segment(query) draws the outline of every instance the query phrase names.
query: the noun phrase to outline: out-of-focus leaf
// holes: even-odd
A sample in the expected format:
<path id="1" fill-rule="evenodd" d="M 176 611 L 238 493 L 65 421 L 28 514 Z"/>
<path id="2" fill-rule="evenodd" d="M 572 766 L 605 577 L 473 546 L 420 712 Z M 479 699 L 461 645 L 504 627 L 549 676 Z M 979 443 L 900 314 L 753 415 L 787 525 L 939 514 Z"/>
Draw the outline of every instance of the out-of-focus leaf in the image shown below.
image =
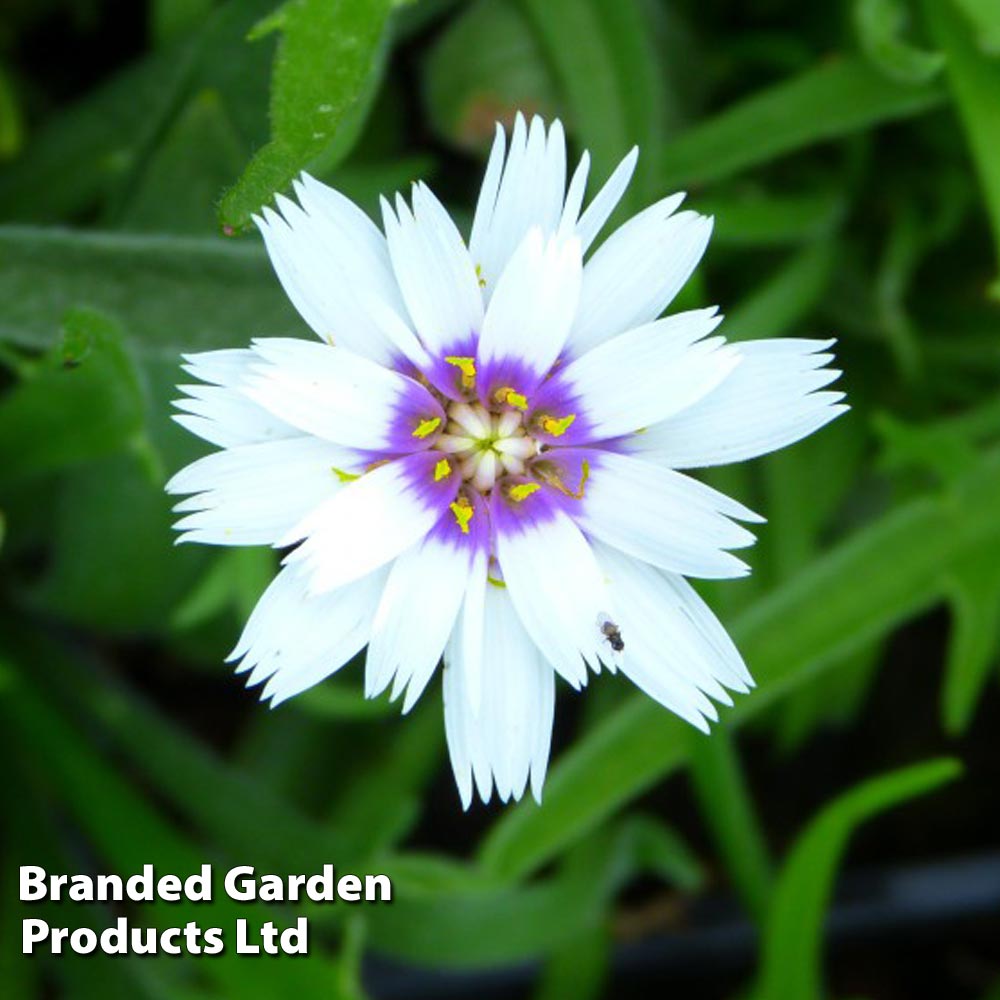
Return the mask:
<path id="1" fill-rule="evenodd" d="M 0 161 L 6 160 L 19 153 L 23 140 L 23 127 L 19 106 L 10 81 L 2 66 L 0 66 Z"/>
<path id="2" fill-rule="evenodd" d="M 16 699 L 0 699 L 0 715 L 5 729 L 11 731 L 24 747 L 28 747 L 36 766 L 44 769 L 58 795 L 109 870 L 125 873 L 140 872 L 143 864 L 152 863 L 163 872 L 186 874 L 198 871 L 206 859 L 203 851 L 182 837 L 120 773 L 91 748 L 91 744 L 26 683 L 27 671 L 20 672 Z M 249 964 L 229 948 L 200 967 L 222 992 L 250 1000 L 269 1000 L 290 991 L 306 996 L 323 994 L 329 972 L 317 955 Z M 154 903 L 143 909 L 145 920 L 156 926 L 182 926 L 190 919 L 203 926 L 222 926 L 230 936 L 235 932 L 235 919 L 264 920 L 274 917 L 267 908 L 231 902 L 217 887 L 211 903 L 182 901 L 175 904 Z"/>
<path id="3" fill-rule="evenodd" d="M 239 169 L 245 158 L 243 144 L 217 91 L 207 90 L 194 96 L 156 147 L 118 217 L 120 228 L 136 231 L 207 235 L 215 232 L 215 202 L 221 189 Z"/>
<path id="4" fill-rule="evenodd" d="M 222 552 L 171 616 L 174 628 L 183 629 L 194 628 L 226 611 L 233 610 L 241 621 L 246 620 L 276 571 L 274 552 L 266 548 L 248 547 L 232 547 Z"/>
<path id="5" fill-rule="evenodd" d="M 872 63 L 888 76 L 903 83 L 919 83 L 928 81 L 938 74 L 945 64 L 943 54 L 922 50 L 902 38 L 908 19 L 906 7 L 898 0 L 856 0 L 853 11 L 855 26 L 862 48 Z"/>
<path id="6" fill-rule="evenodd" d="M 956 760 L 942 759 L 908 767 L 867 781 L 828 804 L 800 836 L 781 872 L 768 918 L 763 947 L 762 965 L 755 995 L 761 1000 L 820 1000 L 824 995 L 821 974 L 822 922 L 840 859 L 854 830 L 868 819 L 894 806 L 935 789 L 959 776 L 962 767 Z"/>
<path id="7" fill-rule="evenodd" d="M 213 6 L 213 0 L 152 0 L 150 7 L 150 34 L 154 46 L 161 46 L 182 37 L 189 32 L 208 16 Z"/>
<path id="8" fill-rule="evenodd" d="M 10 482 L 119 452 L 135 442 L 141 432 L 143 420 L 143 398 L 136 371 L 124 347 L 121 331 L 111 319 L 91 309 L 74 309 L 64 317 L 61 345 L 47 355 L 35 370 L 33 375 L 0 400 L 0 482 Z"/>
<path id="9" fill-rule="evenodd" d="M 859 58 L 841 55 L 735 104 L 670 141 L 663 156 L 664 181 L 669 188 L 705 184 L 725 178 L 809 146 L 868 129 L 885 122 L 918 115 L 942 103 L 943 91 L 933 83 L 911 85 L 894 82 Z"/>
<path id="10" fill-rule="evenodd" d="M 610 965 L 612 943 L 608 928 L 599 926 L 586 929 L 567 945 L 559 949 L 550 957 L 543 970 L 534 996 L 536 1000 L 565 1000 L 571 996 L 574 1000 L 595 1000 L 603 994 Z"/>
<path id="11" fill-rule="evenodd" d="M 732 632 L 758 682 L 758 690 L 738 701 L 726 718 L 734 725 L 757 714 L 784 694 L 804 684 L 824 670 L 946 596 L 948 570 L 987 545 L 1000 552 L 1000 526 L 994 514 L 1000 503 L 1000 454 L 993 452 L 983 458 L 979 466 L 942 496 L 922 498 L 898 508 L 847 539 L 748 610 L 733 623 Z M 635 695 L 578 742 L 555 766 L 547 782 L 544 810 L 525 802 L 507 812 L 484 840 L 480 856 L 491 870 L 513 879 L 535 870 L 569 843 L 688 760 L 688 745 L 681 732 L 684 724 L 646 697 Z"/>
<path id="12" fill-rule="evenodd" d="M 579 143 L 590 150 L 595 177 L 605 178 L 635 143 L 643 148 L 637 179 L 626 196 L 626 205 L 634 209 L 648 197 L 647 179 L 658 166 L 659 153 L 650 146 L 660 140 L 663 107 L 662 80 L 651 43 L 651 34 L 642 11 L 633 0 L 611 5 L 597 0 L 520 0 L 537 32 L 543 49 L 560 84 Z"/>
<path id="13" fill-rule="evenodd" d="M 847 203 L 845 194 L 832 186 L 817 191 L 800 194 L 774 194 L 751 190 L 716 191 L 696 198 L 697 211 L 716 217 L 712 244 L 740 246 L 776 246 L 822 240 L 832 234 L 845 215 Z"/>
<path id="14" fill-rule="evenodd" d="M 1000 263 L 1000 159 L 997 155 L 1000 144 L 1000 61 L 988 57 L 977 48 L 969 25 L 954 6 L 954 0 L 924 0 L 923 7 L 931 35 L 947 56 L 947 82 L 958 113 L 963 125 L 982 188 L 993 231 L 997 257 Z M 996 278 L 991 288 L 992 296 L 1000 301 L 1000 278 Z"/>
<path id="15" fill-rule="evenodd" d="M 389 7 L 389 0 L 287 0 L 267 23 L 266 31 L 277 27 L 282 33 L 273 70 L 270 109 L 272 136 L 270 142 L 258 151 L 234 187 L 225 193 L 219 208 L 220 224 L 233 230 L 244 227 L 271 197 L 288 186 L 295 175 L 323 153 L 335 139 L 337 131 L 361 95 L 373 70 Z"/>
<path id="16" fill-rule="evenodd" d="M 193 585 L 209 554 L 192 546 L 175 547 L 172 539 L 170 505 L 158 482 L 151 481 L 147 466 L 134 455 L 121 455 L 90 463 L 65 475 L 58 490 L 52 522 L 47 524 L 49 557 L 40 578 L 24 588 L 23 600 L 50 616 L 56 616 L 118 636 L 161 633 L 167 628 L 172 610 Z"/>
<path id="17" fill-rule="evenodd" d="M 247 46 L 244 35 L 257 18 L 272 6 L 275 0 L 231 0 L 219 7 L 190 39 L 157 51 L 117 74 L 64 111 L 47 120 L 26 145 L 23 154 L 0 173 L 0 216 L 7 219 L 55 220 L 102 202 L 112 214 L 178 110 L 184 107 L 187 95 L 210 89 L 220 93 L 248 151 L 266 132 L 266 68 L 270 58 L 270 46 Z"/>
<path id="18" fill-rule="evenodd" d="M 22 227 L 0 227 L 0 338 L 25 346 L 47 348 L 55 341 L 65 311 L 83 302 L 118 319 L 135 354 L 178 361 L 181 352 L 245 345 L 254 336 L 292 333 L 305 329 L 274 278 L 262 246 L 220 239 L 114 234 Z"/>
<path id="19" fill-rule="evenodd" d="M 771 888 L 771 866 L 763 833 L 737 752 L 728 732 L 720 726 L 709 738 L 695 731 L 688 735 L 691 742 L 690 775 L 703 818 L 710 830 L 743 906 L 755 921 L 763 921 L 769 901 Z"/>
<path id="20" fill-rule="evenodd" d="M 754 293 L 742 301 L 727 317 L 725 327 L 726 336 L 732 340 L 746 340 L 758 337 L 768 337 L 790 328 L 800 319 L 810 312 L 826 290 L 836 258 L 835 244 L 827 240 L 820 240 L 799 251 L 769 277 Z"/>
<path id="21" fill-rule="evenodd" d="M 952 613 L 952 625 L 947 654 L 945 679 L 942 695 L 942 714 L 945 730 L 954 735 L 961 734 L 967 728 L 992 667 L 1000 656 L 1000 562 L 995 551 L 987 550 L 970 554 L 965 562 L 955 567 L 950 577 L 949 602 Z"/>
<path id="22" fill-rule="evenodd" d="M 973 27 L 979 45 L 984 51 L 995 55 L 1000 53 L 1000 8 L 991 0 L 955 0 L 957 6 L 965 16 Z"/>
<path id="23" fill-rule="evenodd" d="M 535 35 L 519 6 L 506 0 L 478 0 L 453 19 L 428 51 L 423 62 L 423 94 L 430 122 L 440 136 L 463 149 L 480 150 L 488 148 L 493 139 L 496 121 L 501 121 L 510 126 L 518 109 L 528 116 L 537 112 L 549 120 L 560 112 L 557 91 Z"/>

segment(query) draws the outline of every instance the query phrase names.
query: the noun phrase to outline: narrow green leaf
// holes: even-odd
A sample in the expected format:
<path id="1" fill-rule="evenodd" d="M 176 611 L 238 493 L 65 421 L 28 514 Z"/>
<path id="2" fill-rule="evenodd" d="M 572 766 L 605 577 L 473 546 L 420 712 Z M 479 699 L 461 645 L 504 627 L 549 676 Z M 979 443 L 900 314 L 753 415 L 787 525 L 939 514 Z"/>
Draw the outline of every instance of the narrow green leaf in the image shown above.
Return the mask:
<path id="1" fill-rule="evenodd" d="M 220 225 L 231 230 L 242 229 L 274 194 L 287 188 L 296 174 L 315 160 L 333 143 L 339 128 L 358 101 L 373 70 L 389 7 L 389 0 L 289 0 L 280 9 L 280 18 L 275 24 L 283 33 L 274 64 L 270 107 L 272 140 L 258 152 L 236 184 L 223 197 L 219 211 Z"/>
<path id="2" fill-rule="evenodd" d="M 776 246 L 822 240 L 834 232 L 846 214 L 847 202 L 845 194 L 833 186 L 799 194 L 771 194 L 752 189 L 716 190 L 697 198 L 697 211 L 714 216 L 713 245 L 752 246 Z"/>
<path id="3" fill-rule="evenodd" d="M 911 766 L 867 781 L 828 804 L 800 836 L 785 864 L 777 884 L 764 938 L 762 963 L 756 995 L 761 1000 L 822 1000 L 821 957 L 823 918 L 833 886 L 836 870 L 849 839 L 857 827 L 874 816 L 919 795 L 925 794 L 956 778 L 961 772 L 961 764 L 949 758 Z"/>
<path id="4" fill-rule="evenodd" d="M 795 690 L 854 651 L 890 631 L 901 622 L 939 601 L 945 595 L 948 569 L 984 546 L 1000 547 L 1000 527 L 994 513 L 1000 506 L 1000 455 L 993 453 L 944 496 L 915 499 L 851 536 L 737 618 L 731 630 L 759 684 L 756 691 L 738 701 L 726 718 L 733 726 L 759 713 L 788 691 Z M 634 695 L 590 732 L 556 764 L 548 779 L 544 809 L 525 802 L 505 813 L 483 841 L 480 855 L 487 868 L 508 878 L 523 877 L 551 859 L 576 838 L 688 761 L 689 753 L 682 722 L 646 697 Z"/>
<path id="5" fill-rule="evenodd" d="M 947 60 L 947 82 L 966 135 L 982 189 L 993 232 L 997 257 L 1000 264 L 1000 158 L 997 154 L 1000 144 L 1000 61 L 987 57 L 977 48 L 969 25 L 955 8 L 953 0 L 924 0 L 924 11 L 932 36 L 945 53 Z M 991 287 L 991 295 L 1000 301 L 1000 276 Z"/>
<path id="6" fill-rule="evenodd" d="M 827 289 L 836 259 L 836 245 L 827 240 L 820 240 L 799 251 L 782 265 L 747 298 L 742 301 L 726 318 L 725 326 L 726 334 L 730 339 L 741 340 L 779 335 L 791 328 L 811 311 Z"/>
<path id="7" fill-rule="evenodd" d="M 818 143 L 869 129 L 884 122 L 913 117 L 941 104 L 944 92 L 934 84 L 906 85 L 890 80 L 859 58 L 837 55 L 801 75 L 779 83 L 733 105 L 677 137 L 667 145 L 663 161 L 665 186 L 706 185 Z"/>
<path id="8" fill-rule="evenodd" d="M 971 553 L 967 560 L 954 568 L 949 581 L 949 601 L 952 613 L 952 628 L 949 638 L 942 701 L 942 715 L 945 728 L 951 735 L 960 735 L 967 728 L 992 667 L 1000 656 L 1000 561 L 992 550 Z"/>
<path id="9" fill-rule="evenodd" d="M 747 912 L 758 922 L 763 920 L 770 899 L 771 883 L 771 866 L 763 833 L 736 749 L 726 729 L 720 725 L 708 738 L 697 732 L 690 733 L 691 750 L 690 775 L 702 815 L 720 852 L 738 896 Z"/>
<path id="10" fill-rule="evenodd" d="M 903 83 L 921 83 L 930 80 L 940 72 L 944 65 L 944 56 L 940 53 L 926 52 L 903 39 L 903 32 L 908 20 L 906 6 L 898 0 L 856 0 L 854 7 L 854 22 L 862 48 L 872 63 L 888 76 Z"/>

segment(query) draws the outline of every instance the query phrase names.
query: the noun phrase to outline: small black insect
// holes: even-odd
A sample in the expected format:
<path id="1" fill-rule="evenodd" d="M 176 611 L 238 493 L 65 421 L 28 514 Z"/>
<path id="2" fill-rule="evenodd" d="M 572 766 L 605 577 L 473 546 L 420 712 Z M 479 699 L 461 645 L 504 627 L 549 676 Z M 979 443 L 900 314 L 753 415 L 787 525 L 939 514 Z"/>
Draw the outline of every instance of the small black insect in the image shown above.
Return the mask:
<path id="1" fill-rule="evenodd" d="M 608 642 L 614 652 L 621 652 L 624 650 L 624 642 L 619 628 L 615 622 L 607 615 L 603 613 L 598 616 L 598 626 L 602 634 Z"/>

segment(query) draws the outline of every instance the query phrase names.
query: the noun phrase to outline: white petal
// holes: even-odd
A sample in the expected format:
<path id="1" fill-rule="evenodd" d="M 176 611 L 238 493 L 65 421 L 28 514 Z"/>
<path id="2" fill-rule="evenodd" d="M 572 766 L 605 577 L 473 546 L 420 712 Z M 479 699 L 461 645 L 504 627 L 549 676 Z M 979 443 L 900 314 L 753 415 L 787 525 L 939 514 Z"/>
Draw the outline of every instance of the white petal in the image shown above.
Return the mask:
<path id="1" fill-rule="evenodd" d="M 837 378 L 841 372 L 823 367 L 832 359 L 825 351 L 834 342 L 779 338 L 738 343 L 742 362 L 718 387 L 692 406 L 630 440 L 629 445 L 645 457 L 675 468 L 693 468 L 746 460 L 786 446 L 805 437 L 846 411 L 841 392 L 819 390 Z"/>
<path id="2" fill-rule="evenodd" d="M 540 801 L 550 746 L 554 707 L 554 675 L 526 633 L 504 589 L 488 586 L 485 593 L 482 636 L 482 709 L 476 714 L 466 690 L 467 674 L 464 658 L 453 642 L 446 654 L 444 681 L 445 726 L 451 762 L 464 806 L 471 805 L 474 777 L 482 801 L 489 802 L 494 784 L 501 801 L 520 797 L 530 778 L 533 795 Z"/>
<path id="3" fill-rule="evenodd" d="M 699 728 L 707 729 L 705 719 L 716 719 L 716 711 L 705 695 L 727 705 L 733 703 L 724 688 L 746 692 L 753 683 L 739 654 L 712 613 L 683 578 L 656 569 L 598 542 L 594 549 L 618 608 L 618 623 L 625 646 L 620 669 L 651 696 Z"/>
<path id="4" fill-rule="evenodd" d="M 476 334 L 481 327 L 483 316 L 483 301 L 474 265 L 461 237 L 449 215 L 425 185 L 415 184 L 413 190 L 413 210 L 397 195 L 395 214 L 386 200 L 382 200 L 383 219 L 394 271 L 413 324 L 425 347 L 433 353 L 446 353 Z"/>
<path id="5" fill-rule="evenodd" d="M 612 336 L 657 318 L 684 285 L 702 257 L 711 233 L 712 221 L 689 211 L 672 215 L 683 196 L 675 195 L 638 214 L 614 232 L 596 252 L 585 266 L 578 318 L 571 333 L 569 345 L 574 355 L 579 355 Z"/>
<path id="6" fill-rule="evenodd" d="M 385 571 L 381 570 L 340 589 L 318 596 L 309 593 L 308 582 L 293 568 L 286 567 L 278 575 L 258 602 L 229 660 L 243 659 L 237 672 L 249 671 L 248 686 L 270 678 L 262 693 L 262 698 L 270 698 L 275 705 L 319 682 L 339 669 L 360 651 L 368 640 L 372 620 L 385 579 Z"/>
<path id="7" fill-rule="evenodd" d="M 536 116 L 528 129 L 522 115 L 517 114 L 505 164 L 498 184 L 495 165 L 503 155 L 503 142 L 498 138 L 494 145 L 476 214 L 470 241 L 470 252 L 484 283 L 483 293 L 488 301 L 494 292 L 500 275 L 530 229 L 536 226 L 547 236 L 555 232 L 564 209 L 566 174 L 565 136 L 560 121 L 554 121 L 546 134 L 544 122 Z"/>
<path id="8" fill-rule="evenodd" d="M 309 577 L 311 592 L 322 593 L 344 585 L 365 575 L 393 559 L 426 535 L 441 514 L 441 510 L 415 492 L 405 459 L 394 461 L 370 471 L 347 486 L 301 521 L 281 540 L 286 545 L 304 537 L 302 544 L 286 557 L 286 563 L 300 565 Z"/>
<path id="9" fill-rule="evenodd" d="M 541 229 L 533 227 L 509 262 L 500 279 L 486 315 L 479 344 L 479 360 L 486 362 L 509 358 L 519 360 L 530 367 L 540 379 L 547 373 L 563 348 L 579 301 L 582 266 L 579 242 L 574 236 L 562 242 L 556 237 L 545 239 Z"/>
<path id="10" fill-rule="evenodd" d="M 595 438 L 616 437 L 658 422 L 699 400 L 720 384 L 738 363 L 740 355 L 735 347 L 725 346 L 722 337 L 704 339 L 721 321 L 714 308 L 674 315 L 628 331 L 602 343 L 568 365 L 555 379 L 581 399 Z"/>
<path id="11" fill-rule="evenodd" d="M 756 521 L 761 519 L 743 506 L 689 477 L 635 458 L 602 451 L 592 472 L 576 519 L 586 533 L 635 557 L 672 572 L 706 579 L 744 576 L 749 570 L 743 562 L 725 550 L 751 545 L 755 536 L 728 518 Z"/>
<path id="12" fill-rule="evenodd" d="M 612 655 L 600 631 L 599 619 L 604 611 L 613 609 L 589 544 L 570 517 L 555 509 L 550 517 L 537 524 L 525 523 L 518 531 L 497 530 L 497 556 L 511 600 L 528 633 L 555 670 L 577 689 L 587 682 L 586 663 L 599 670 L 600 656 L 610 663 Z"/>
<path id="13" fill-rule="evenodd" d="M 576 229 L 581 240 L 584 252 L 588 249 L 620 201 L 632 178 L 639 155 L 638 147 L 633 147 L 617 167 L 579 219 Z"/>
<path id="14" fill-rule="evenodd" d="M 393 681 L 393 700 L 405 689 L 404 713 L 411 709 L 431 678 L 455 624 L 470 575 L 470 550 L 449 544 L 431 535 L 401 555 L 393 564 L 375 618 L 366 663 L 366 696 L 375 698 Z"/>
<path id="15" fill-rule="evenodd" d="M 174 401 L 174 405 L 183 412 L 173 417 L 176 422 L 198 436 L 223 448 L 297 436 L 301 433 L 247 398 L 239 388 L 257 358 L 250 349 L 231 349 L 184 355 L 185 363 L 182 367 L 194 377 L 210 384 L 206 385 L 182 385 L 177 387 L 188 396 Z"/>
<path id="16" fill-rule="evenodd" d="M 174 506 L 176 511 L 188 513 L 174 527 L 184 532 L 177 540 L 223 545 L 273 545 L 310 511 L 334 495 L 341 485 L 340 471 L 351 469 L 357 460 L 349 451 L 316 438 L 302 437 L 238 446 L 205 456 L 178 472 L 166 485 L 167 493 L 194 495 Z"/>
<path id="17" fill-rule="evenodd" d="M 324 341 L 337 344 L 380 363 L 389 363 L 395 353 L 362 303 L 367 299 L 379 299 L 398 311 L 403 307 L 391 268 L 383 236 L 363 212 L 338 193 L 305 175 L 295 188 L 303 207 L 280 195 L 276 199 L 281 215 L 266 207 L 262 217 L 254 217 L 278 277 L 287 295 L 310 327 Z"/>
<path id="18" fill-rule="evenodd" d="M 346 446 L 377 450 L 389 447 L 401 422 L 398 408 L 411 399 L 424 407 L 427 417 L 444 416 L 438 405 L 424 388 L 406 377 L 347 350 L 304 340 L 275 338 L 256 340 L 253 347 L 260 363 L 252 367 L 244 383 L 244 394 L 276 417 L 304 431 Z"/>

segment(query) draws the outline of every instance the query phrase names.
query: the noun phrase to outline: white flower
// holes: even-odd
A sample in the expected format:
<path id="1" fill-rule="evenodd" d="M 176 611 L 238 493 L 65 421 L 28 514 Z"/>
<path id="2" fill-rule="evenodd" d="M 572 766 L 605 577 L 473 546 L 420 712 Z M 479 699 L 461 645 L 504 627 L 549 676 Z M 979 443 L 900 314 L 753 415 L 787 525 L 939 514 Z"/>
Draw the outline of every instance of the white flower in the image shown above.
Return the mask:
<path id="1" fill-rule="evenodd" d="M 637 157 L 633 150 L 582 213 L 589 158 L 585 155 L 567 187 L 564 129 L 518 117 L 509 144 L 498 127 L 468 245 L 426 185 L 382 205 L 385 235 L 348 199 L 304 174 L 295 188 L 299 204 L 282 197 L 256 221 L 284 290 L 320 340 L 259 339 L 249 348 L 188 355 L 186 369 L 200 384 L 184 386 L 178 422 L 221 449 L 183 469 L 168 484 L 169 492 L 192 495 L 177 505 L 182 539 L 214 544 L 290 547 L 281 570 L 261 599 L 231 657 L 274 705 L 316 684 L 367 647 L 365 690 L 372 698 L 389 687 L 408 712 L 443 659 L 444 727 L 461 798 L 520 797 L 528 783 L 539 798 L 550 748 L 556 674 L 579 689 L 592 669 L 620 670 L 653 698 L 701 729 L 718 716 L 711 700 L 731 705 L 726 689 L 745 693 L 753 682 L 739 654 L 712 613 L 683 577 L 739 577 L 749 570 L 730 550 L 750 545 L 754 537 L 738 523 L 762 520 L 740 504 L 676 470 L 750 459 L 803 438 L 844 411 L 841 392 L 820 391 L 840 374 L 828 368 L 830 342 L 778 339 L 728 344 L 714 333 L 723 318 L 712 308 L 657 319 L 697 266 L 710 236 L 712 220 L 678 208 L 683 196 L 668 197 L 642 212 L 587 254 L 629 182 Z"/>

